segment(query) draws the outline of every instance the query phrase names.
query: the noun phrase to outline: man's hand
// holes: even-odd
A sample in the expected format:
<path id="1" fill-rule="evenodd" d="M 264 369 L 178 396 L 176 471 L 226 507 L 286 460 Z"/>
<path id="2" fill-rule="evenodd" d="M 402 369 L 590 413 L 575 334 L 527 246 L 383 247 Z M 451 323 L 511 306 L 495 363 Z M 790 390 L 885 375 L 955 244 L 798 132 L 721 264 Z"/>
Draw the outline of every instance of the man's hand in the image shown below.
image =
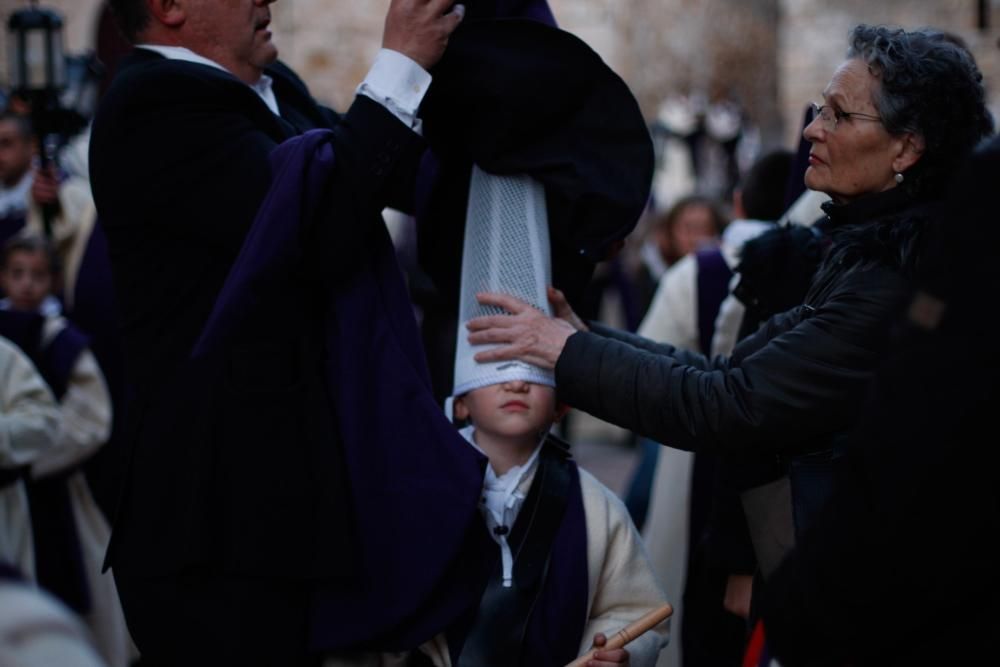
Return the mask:
<path id="1" fill-rule="evenodd" d="M 588 667 L 612 667 L 616 665 L 630 665 L 630 657 L 627 649 L 621 648 L 622 649 L 604 650 L 598 650 L 592 660 L 588 661 Z M 599 633 L 594 636 L 593 644 L 594 648 L 599 649 L 605 645 L 607 641 L 606 637 L 603 633 Z"/>
<path id="2" fill-rule="evenodd" d="M 31 191 L 32 198 L 41 206 L 50 205 L 58 205 L 59 201 L 59 181 L 54 165 L 50 162 L 47 167 L 36 169 L 32 186 Z"/>
<path id="3" fill-rule="evenodd" d="M 547 369 L 553 369 L 569 337 L 576 332 L 575 328 L 565 320 L 550 317 L 534 307 L 512 296 L 493 293 L 481 293 L 476 295 L 479 303 L 498 307 L 512 314 L 477 317 L 469 321 L 467 327 L 470 331 L 469 342 L 474 345 L 489 344 L 501 344 L 500 347 L 477 353 L 474 358 L 479 362 L 489 362 L 516 359 Z"/>
<path id="4" fill-rule="evenodd" d="M 405 55 L 427 70 L 439 61 L 445 50 L 449 37 L 462 20 L 465 10 L 464 5 L 453 4 L 454 0 L 392 0 L 385 21 L 382 46 Z"/>

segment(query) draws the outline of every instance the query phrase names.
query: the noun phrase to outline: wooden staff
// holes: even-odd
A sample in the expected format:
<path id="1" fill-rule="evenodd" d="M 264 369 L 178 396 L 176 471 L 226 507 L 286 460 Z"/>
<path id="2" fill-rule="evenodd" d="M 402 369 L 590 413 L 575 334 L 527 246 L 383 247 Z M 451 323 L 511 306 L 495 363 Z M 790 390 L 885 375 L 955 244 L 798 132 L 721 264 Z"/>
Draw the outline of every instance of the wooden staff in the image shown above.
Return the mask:
<path id="1" fill-rule="evenodd" d="M 593 649 L 570 663 L 565 667 L 585 667 L 590 660 L 594 659 L 596 652 L 621 648 L 662 622 L 672 614 L 673 610 L 671 605 L 668 603 L 649 612 L 637 620 L 630 624 L 608 639 L 605 646 Z"/>

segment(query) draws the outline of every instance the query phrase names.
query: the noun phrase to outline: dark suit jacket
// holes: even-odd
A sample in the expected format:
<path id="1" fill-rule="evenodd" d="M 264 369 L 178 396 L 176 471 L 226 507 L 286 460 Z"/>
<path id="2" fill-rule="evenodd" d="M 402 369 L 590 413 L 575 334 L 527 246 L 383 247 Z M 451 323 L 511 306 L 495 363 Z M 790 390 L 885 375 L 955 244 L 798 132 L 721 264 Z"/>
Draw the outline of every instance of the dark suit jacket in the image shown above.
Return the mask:
<path id="1" fill-rule="evenodd" d="M 342 119 L 317 105 L 296 75 L 281 64 L 268 68 L 283 117 L 277 119 L 250 88 L 222 71 L 138 50 L 124 62 L 95 119 L 91 145 L 91 179 L 101 223 L 108 237 L 118 305 L 122 316 L 129 390 L 127 436 L 133 445 L 130 468 L 108 558 L 118 573 L 141 575 L 175 572 L 192 564 L 229 572 L 315 579 L 350 573 L 352 525 L 336 423 L 327 399 L 320 301 L 330 283 L 350 273 L 352 241 L 369 224 L 378 224 L 377 215 L 410 183 L 423 145 L 421 139 L 375 102 L 360 96 Z M 338 185 L 337 226 L 316 224 L 306 229 L 311 254 L 297 272 L 297 289 L 291 291 L 272 320 L 242 332 L 223 358 L 208 366 L 191 360 L 190 353 L 272 180 L 268 155 L 284 139 L 316 127 L 334 128 Z"/>

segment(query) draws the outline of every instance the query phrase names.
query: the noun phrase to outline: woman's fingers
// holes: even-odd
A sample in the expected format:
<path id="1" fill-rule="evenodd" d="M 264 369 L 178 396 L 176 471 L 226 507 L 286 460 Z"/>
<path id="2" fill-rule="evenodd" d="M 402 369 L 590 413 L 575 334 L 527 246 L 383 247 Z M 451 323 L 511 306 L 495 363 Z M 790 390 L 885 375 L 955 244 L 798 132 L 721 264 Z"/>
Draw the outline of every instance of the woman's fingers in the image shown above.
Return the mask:
<path id="1" fill-rule="evenodd" d="M 529 304 L 521 300 L 509 295 L 498 293 L 483 292 L 476 295 L 480 304 L 493 306 L 501 308 L 513 314 L 517 314 L 533 307 Z"/>
<path id="2" fill-rule="evenodd" d="M 554 368 L 568 337 L 578 330 L 564 320 L 552 318 L 529 304 L 509 295 L 493 293 L 481 293 L 476 295 L 480 303 L 501 308 L 512 315 L 488 315 L 470 320 L 466 325 L 470 333 L 468 339 L 472 345 L 500 345 L 500 348 L 478 352 L 474 358 L 480 363 L 518 359 L 546 369 Z"/>
<path id="3" fill-rule="evenodd" d="M 549 301 L 552 306 L 554 311 L 557 316 L 561 316 L 568 311 L 572 311 L 563 292 L 551 286 L 547 287 L 547 294 Z"/>
<path id="4" fill-rule="evenodd" d="M 550 286 L 547 295 L 555 316 L 564 320 L 571 324 L 576 330 L 586 331 L 589 329 L 586 325 L 575 313 L 562 291 Z"/>
<path id="5" fill-rule="evenodd" d="M 508 361 L 516 359 L 543 369 L 552 370 L 555 365 L 553 361 L 546 357 L 541 356 L 523 348 L 512 346 L 507 346 L 476 353 L 473 358 L 480 363 L 488 363 L 502 361 Z"/>
<path id="6" fill-rule="evenodd" d="M 513 325 L 514 321 L 510 316 L 502 315 L 494 315 L 490 316 L 483 316 L 471 319 L 466 324 L 466 328 L 470 331 L 480 331 L 485 329 L 498 328 L 505 328 Z"/>
<path id="7" fill-rule="evenodd" d="M 468 338 L 469 342 L 473 345 L 504 343 L 511 343 L 517 340 L 523 332 L 520 328 L 512 327 L 507 328 L 487 328 L 473 331 Z"/>

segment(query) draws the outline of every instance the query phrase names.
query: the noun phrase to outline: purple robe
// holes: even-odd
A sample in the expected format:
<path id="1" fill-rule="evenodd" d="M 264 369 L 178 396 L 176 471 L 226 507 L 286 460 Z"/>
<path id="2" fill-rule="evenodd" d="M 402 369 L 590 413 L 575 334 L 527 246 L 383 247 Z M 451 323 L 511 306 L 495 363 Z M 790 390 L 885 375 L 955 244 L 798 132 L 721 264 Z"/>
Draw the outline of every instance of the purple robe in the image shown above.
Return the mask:
<path id="1" fill-rule="evenodd" d="M 311 643 L 316 650 L 368 645 L 384 648 L 417 646 L 448 626 L 457 615 L 476 602 L 476 586 L 466 581 L 459 561 L 477 515 L 486 459 L 469 447 L 434 401 L 416 324 L 388 233 L 381 227 L 366 234 L 356 250 L 358 270 L 338 284 L 323 304 L 328 361 L 326 372 L 332 410 L 338 417 L 356 519 L 360 569 L 349 588 L 341 584 L 319 591 L 315 597 Z M 279 308 L 266 298 L 281 291 L 257 286 L 275 286 L 291 275 L 303 256 L 303 229 L 310 224 L 336 224 L 336 213 L 320 209 L 325 187 L 336 163 L 330 130 L 314 130 L 281 144 L 272 154 L 273 183 L 192 354 L 197 361 L 221 357 L 227 344 L 247 320 Z"/>

